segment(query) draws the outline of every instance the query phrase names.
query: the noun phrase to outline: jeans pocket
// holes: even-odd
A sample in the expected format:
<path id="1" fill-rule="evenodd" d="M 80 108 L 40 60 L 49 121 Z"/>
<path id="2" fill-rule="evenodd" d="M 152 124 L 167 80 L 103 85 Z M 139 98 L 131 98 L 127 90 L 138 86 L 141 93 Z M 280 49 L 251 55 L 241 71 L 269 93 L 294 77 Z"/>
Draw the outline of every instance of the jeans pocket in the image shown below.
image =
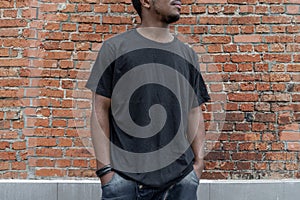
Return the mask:
<path id="1" fill-rule="evenodd" d="M 102 185 L 101 183 L 101 186 L 102 188 L 107 186 L 111 184 L 114 180 L 116 178 L 116 174 L 114 171 L 114 173 L 110 180 L 106 183 Z"/>
<path id="2" fill-rule="evenodd" d="M 200 179 L 197 175 L 195 170 L 194 168 L 192 172 L 194 176 L 194 177 L 199 184 Z"/>
<path id="3" fill-rule="evenodd" d="M 112 178 L 109 182 L 105 184 L 101 187 L 102 191 L 102 199 L 105 200 L 115 199 L 130 200 L 135 199 L 134 197 L 135 193 L 136 185 L 134 181 L 132 181 L 125 179 L 115 172 Z"/>

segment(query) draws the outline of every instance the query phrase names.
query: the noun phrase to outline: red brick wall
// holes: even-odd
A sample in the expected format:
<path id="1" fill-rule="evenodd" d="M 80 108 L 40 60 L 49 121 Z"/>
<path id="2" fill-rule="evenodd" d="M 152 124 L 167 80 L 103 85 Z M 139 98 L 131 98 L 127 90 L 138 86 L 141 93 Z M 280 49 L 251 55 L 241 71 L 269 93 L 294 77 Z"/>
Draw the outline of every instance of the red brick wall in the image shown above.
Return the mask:
<path id="1" fill-rule="evenodd" d="M 299 178 L 300 160 L 300 38 L 300 0 L 183 0 L 182 19 L 173 28 L 185 38 L 199 54 L 204 77 L 207 82 L 213 101 L 204 108 L 207 128 L 207 149 L 211 151 L 206 157 L 206 171 L 202 178 L 215 179 Z M 84 85 L 101 44 L 106 38 L 130 28 L 138 19 L 128 0 L 0 0 L 0 165 L 0 178 L 15 178 L 28 179 L 84 177 L 94 176 L 95 162 L 93 155 L 86 148 L 89 143 L 90 92 L 84 89 Z"/>

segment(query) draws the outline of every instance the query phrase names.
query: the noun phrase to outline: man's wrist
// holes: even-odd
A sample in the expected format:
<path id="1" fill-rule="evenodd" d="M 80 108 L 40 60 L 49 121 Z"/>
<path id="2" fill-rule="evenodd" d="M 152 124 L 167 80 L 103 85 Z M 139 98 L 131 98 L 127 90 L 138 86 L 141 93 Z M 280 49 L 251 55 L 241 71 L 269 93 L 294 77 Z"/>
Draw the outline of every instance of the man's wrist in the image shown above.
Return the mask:
<path id="1" fill-rule="evenodd" d="M 99 169 L 95 172 L 98 178 L 99 177 L 100 178 L 109 173 L 113 170 L 110 164 L 109 164 L 107 165 L 106 165 L 103 167 Z"/>
<path id="2" fill-rule="evenodd" d="M 194 159 L 194 163 L 200 163 L 204 162 L 204 157 L 195 157 Z"/>

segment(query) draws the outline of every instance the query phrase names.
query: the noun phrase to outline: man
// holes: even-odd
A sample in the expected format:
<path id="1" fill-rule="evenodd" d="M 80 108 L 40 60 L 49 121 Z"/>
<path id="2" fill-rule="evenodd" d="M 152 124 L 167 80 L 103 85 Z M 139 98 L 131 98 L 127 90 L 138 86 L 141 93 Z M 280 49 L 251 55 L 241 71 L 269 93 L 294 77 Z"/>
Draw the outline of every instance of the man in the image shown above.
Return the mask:
<path id="1" fill-rule="evenodd" d="M 139 200 L 164 200 L 190 200 L 197 199 L 197 189 L 203 166 L 205 129 L 200 105 L 210 99 L 201 75 L 198 70 L 197 55 L 191 48 L 181 42 L 169 32 L 169 24 L 178 21 L 180 17 L 181 2 L 177 0 L 132 0 L 134 7 L 141 18 L 141 25 L 137 28 L 118 35 L 104 42 L 97 58 L 86 86 L 93 91 L 92 137 L 97 161 L 97 176 L 101 179 L 102 199 Z"/>

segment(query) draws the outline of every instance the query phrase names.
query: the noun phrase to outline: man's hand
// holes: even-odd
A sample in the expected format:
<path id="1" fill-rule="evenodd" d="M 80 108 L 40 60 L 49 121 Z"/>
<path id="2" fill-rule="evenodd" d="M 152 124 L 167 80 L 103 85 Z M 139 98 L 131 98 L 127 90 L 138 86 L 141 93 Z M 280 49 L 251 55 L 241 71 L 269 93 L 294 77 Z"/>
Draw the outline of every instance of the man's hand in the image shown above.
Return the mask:
<path id="1" fill-rule="evenodd" d="M 195 161 L 193 166 L 197 176 L 200 180 L 202 172 L 204 169 L 204 161 L 203 159 L 201 160 L 197 160 Z"/>
<path id="2" fill-rule="evenodd" d="M 106 174 L 100 178 L 101 182 L 101 184 L 102 186 L 109 182 L 112 178 L 115 172 L 112 171 Z"/>

